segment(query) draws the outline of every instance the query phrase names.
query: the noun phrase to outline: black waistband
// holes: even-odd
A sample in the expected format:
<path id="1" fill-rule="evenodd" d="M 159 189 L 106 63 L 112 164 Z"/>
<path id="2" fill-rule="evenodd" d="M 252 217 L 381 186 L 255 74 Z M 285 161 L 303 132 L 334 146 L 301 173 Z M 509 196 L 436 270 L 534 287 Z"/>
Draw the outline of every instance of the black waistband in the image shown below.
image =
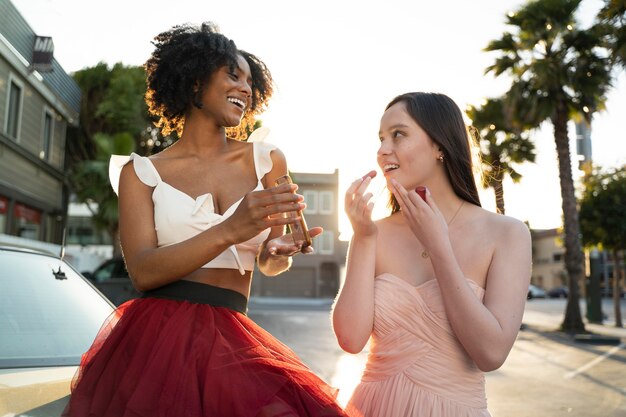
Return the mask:
<path id="1" fill-rule="evenodd" d="M 155 289 L 143 292 L 143 297 L 161 298 L 182 301 L 188 301 L 194 303 L 205 304 L 218 307 L 225 307 L 241 313 L 246 314 L 247 310 L 247 298 L 240 293 L 233 290 L 223 288 L 196 282 L 184 280 L 180 280 Z"/>

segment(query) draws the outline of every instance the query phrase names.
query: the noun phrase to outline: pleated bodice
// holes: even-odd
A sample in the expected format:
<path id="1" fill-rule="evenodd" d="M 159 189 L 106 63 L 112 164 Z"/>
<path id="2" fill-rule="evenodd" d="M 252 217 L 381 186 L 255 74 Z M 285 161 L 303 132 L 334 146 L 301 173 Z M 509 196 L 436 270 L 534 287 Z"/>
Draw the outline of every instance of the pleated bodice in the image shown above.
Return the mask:
<path id="1" fill-rule="evenodd" d="M 454 333 L 446 316 L 443 301 L 437 279 L 432 279 L 418 286 L 412 286 L 406 281 L 392 274 L 386 273 L 378 276 L 375 281 L 375 309 L 374 326 L 367 363 L 361 381 L 348 405 L 349 409 L 357 409 L 365 416 L 477 417 L 490 416 L 486 409 L 485 384 L 484 376 L 467 354 Z M 485 290 L 468 278 L 468 283 L 481 301 Z"/>

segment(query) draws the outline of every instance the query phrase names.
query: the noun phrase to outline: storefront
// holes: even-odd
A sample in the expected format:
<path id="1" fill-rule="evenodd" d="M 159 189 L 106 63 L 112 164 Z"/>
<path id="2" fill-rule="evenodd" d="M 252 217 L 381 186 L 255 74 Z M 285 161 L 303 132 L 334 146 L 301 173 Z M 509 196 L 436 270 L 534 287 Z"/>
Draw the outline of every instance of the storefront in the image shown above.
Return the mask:
<path id="1" fill-rule="evenodd" d="M 21 237 L 35 240 L 39 240 L 41 237 L 41 223 L 42 213 L 38 210 L 21 203 L 16 203 L 14 206 L 15 235 Z"/>

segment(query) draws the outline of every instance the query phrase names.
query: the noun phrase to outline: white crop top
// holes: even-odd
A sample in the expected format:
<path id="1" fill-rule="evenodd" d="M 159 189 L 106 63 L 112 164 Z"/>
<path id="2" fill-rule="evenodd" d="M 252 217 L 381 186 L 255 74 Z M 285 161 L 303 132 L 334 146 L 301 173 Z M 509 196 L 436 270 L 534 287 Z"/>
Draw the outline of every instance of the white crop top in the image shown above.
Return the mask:
<path id="1" fill-rule="evenodd" d="M 209 193 L 193 198 L 163 181 L 149 158 L 132 153 L 130 156 L 112 155 L 109 166 L 109 175 L 111 184 L 116 194 L 118 193 L 119 178 L 122 167 L 129 161 L 133 161 L 136 175 L 145 184 L 153 188 L 152 198 L 154 205 L 154 219 L 158 245 L 160 247 L 175 244 L 190 238 L 224 221 L 235 211 L 243 198 L 234 203 L 221 215 L 214 211 L 213 196 Z M 242 275 L 247 271 L 253 271 L 256 256 L 260 246 L 267 238 L 270 232 L 269 227 L 253 238 L 245 242 L 231 246 L 226 250 L 206 264 L 201 268 L 217 268 L 238 269 Z M 252 142 L 256 176 L 258 181 L 254 191 L 263 189 L 262 179 L 264 175 L 272 169 L 271 151 L 277 148 L 273 145 L 263 142 Z"/>

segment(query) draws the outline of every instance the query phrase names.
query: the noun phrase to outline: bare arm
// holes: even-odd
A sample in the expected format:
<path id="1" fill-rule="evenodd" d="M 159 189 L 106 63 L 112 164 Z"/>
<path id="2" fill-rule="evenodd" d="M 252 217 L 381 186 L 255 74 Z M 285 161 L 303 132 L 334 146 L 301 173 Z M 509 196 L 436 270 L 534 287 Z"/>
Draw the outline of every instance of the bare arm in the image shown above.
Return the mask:
<path id="1" fill-rule="evenodd" d="M 501 241 L 497 245 L 487 276 L 487 283 L 483 303 L 475 296 L 458 265 L 450 247 L 431 254 L 433 265 L 441 290 L 447 317 L 457 337 L 469 355 L 481 370 L 488 371 L 497 369 L 503 364 L 511 349 L 520 328 L 530 279 L 531 252 L 530 235 L 528 229 L 523 223 L 510 221 L 506 228 L 502 231 Z"/>
<path id="2" fill-rule="evenodd" d="M 154 221 L 154 208 L 152 200 L 153 189 L 140 181 L 131 164 L 127 164 L 121 171 L 119 189 L 120 235 L 125 261 L 134 285 L 140 292 L 158 287 L 177 280 L 196 270 L 234 244 L 246 241 L 269 227 L 283 227 L 287 220 L 277 217 L 269 218 L 272 214 L 299 208 L 297 197 L 290 192 L 295 188 L 288 185 L 267 190 L 248 193 L 233 214 L 223 222 L 187 240 L 170 246 L 158 247 Z"/>
<path id="3" fill-rule="evenodd" d="M 339 344 L 343 350 L 352 353 L 357 353 L 361 351 L 367 342 L 373 329 L 374 313 L 374 288 L 377 227 L 372 221 L 371 216 L 373 204 L 368 201 L 372 198 L 371 193 L 363 194 L 370 181 L 369 175 L 365 180 L 360 179 L 354 182 L 346 192 L 345 209 L 350 219 L 354 232 L 349 248 L 346 278 L 334 305 L 332 313 L 333 329 Z"/>
<path id="4" fill-rule="evenodd" d="M 258 266 L 260 271 L 267 276 L 275 276 L 288 269 L 291 265 L 292 261 L 292 257 L 287 254 L 279 253 L 276 247 L 269 248 L 268 243 L 274 239 L 281 237 L 285 234 L 285 226 L 280 225 L 272 228 L 268 237 L 261 247 L 258 257 Z M 273 187 L 275 183 L 276 179 L 288 173 L 286 159 L 283 153 L 277 149 L 271 152 L 272 164 L 272 170 L 265 175 L 264 180 L 264 184 L 266 188 Z M 276 217 L 282 217 L 279 213 Z"/>
<path id="5" fill-rule="evenodd" d="M 460 267 L 454 254 L 448 235 L 447 225 L 429 193 L 425 203 L 414 191 L 408 192 L 400 185 L 394 182 L 393 191 L 402 209 L 402 213 L 414 233 L 427 247 L 441 291 L 447 317 L 457 337 L 469 355 L 482 371 L 491 371 L 500 367 L 508 355 L 517 335 L 521 322 L 530 279 L 531 255 L 530 235 L 528 229 L 523 223 L 513 219 L 503 217 L 492 221 L 492 227 L 497 228 L 497 240 L 487 275 L 484 304 L 475 295 Z"/>

